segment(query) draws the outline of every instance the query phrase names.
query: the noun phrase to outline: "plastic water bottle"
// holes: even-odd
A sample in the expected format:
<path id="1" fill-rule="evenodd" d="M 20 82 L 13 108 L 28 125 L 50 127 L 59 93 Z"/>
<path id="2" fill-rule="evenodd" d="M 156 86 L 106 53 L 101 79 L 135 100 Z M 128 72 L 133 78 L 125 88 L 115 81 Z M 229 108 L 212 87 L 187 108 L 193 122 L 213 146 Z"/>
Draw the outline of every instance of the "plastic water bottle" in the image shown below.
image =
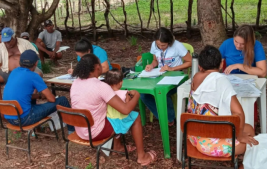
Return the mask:
<path id="1" fill-rule="evenodd" d="M 197 53 L 193 53 L 192 56 L 192 66 L 191 77 L 191 81 L 192 79 L 197 72 L 199 71 L 198 66 L 198 54 Z"/>

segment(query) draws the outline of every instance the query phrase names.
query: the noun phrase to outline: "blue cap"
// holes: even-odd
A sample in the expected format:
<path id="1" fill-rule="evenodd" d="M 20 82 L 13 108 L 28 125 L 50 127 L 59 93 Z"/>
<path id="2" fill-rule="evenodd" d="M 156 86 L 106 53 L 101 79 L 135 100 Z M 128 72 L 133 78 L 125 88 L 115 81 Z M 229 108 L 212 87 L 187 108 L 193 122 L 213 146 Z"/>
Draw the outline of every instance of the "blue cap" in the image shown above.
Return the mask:
<path id="1" fill-rule="evenodd" d="M 23 65 L 33 66 L 39 59 L 39 58 L 35 51 L 31 50 L 26 50 L 21 54 L 20 59 L 20 63 L 25 64 Z"/>
<path id="2" fill-rule="evenodd" d="M 7 27 L 3 28 L 5 29 L 2 29 L 1 35 L 2 33 L 1 40 L 3 42 L 9 42 L 11 40 L 12 36 L 14 33 L 14 32 L 11 28 Z"/>

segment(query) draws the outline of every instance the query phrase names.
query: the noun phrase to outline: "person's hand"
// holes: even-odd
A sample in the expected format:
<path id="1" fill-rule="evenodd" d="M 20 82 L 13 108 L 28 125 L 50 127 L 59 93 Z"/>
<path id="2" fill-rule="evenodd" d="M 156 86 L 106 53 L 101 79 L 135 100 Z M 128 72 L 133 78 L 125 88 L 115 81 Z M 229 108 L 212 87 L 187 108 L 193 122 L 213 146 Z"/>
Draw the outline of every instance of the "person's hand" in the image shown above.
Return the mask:
<path id="1" fill-rule="evenodd" d="M 147 66 L 146 64 L 145 71 L 147 71 L 148 72 L 152 70 L 153 68 L 152 64 L 148 64 Z"/>
<path id="2" fill-rule="evenodd" d="M 132 90 L 128 91 L 128 94 L 132 97 L 137 96 L 135 95 L 140 95 L 138 94 L 140 93 L 135 90 Z"/>
<path id="3" fill-rule="evenodd" d="M 224 71 L 224 73 L 228 75 L 229 74 L 230 74 L 232 70 L 239 69 L 240 65 L 241 64 L 235 64 L 228 66 Z"/>
<path id="4" fill-rule="evenodd" d="M 172 71 L 171 67 L 167 66 L 169 65 L 163 65 L 165 66 L 161 67 L 160 72 L 167 71 Z"/>
<path id="5" fill-rule="evenodd" d="M 50 51 L 45 52 L 47 53 L 47 54 L 50 58 L 54 58 L 55 57 L 54 52 Z"/>
<path id="6" fill-rule="evenodd" d="M 241 136 L 237 137 L 237 139 L 240 143 L 249 144 L 250 146 L 254 145 L 258 145 L 260 143 L 252 137 L 249 133 L 243 132 Z"/>
<path id="7" fill-rule="evenodd" d="M 129 102 L 132 98 L 130 94 L 127 92 L 126 95 L 125 103 Z"/>
<path id="8" fill-rule="evenodd" d="M 72 74 L 73 73 L 73 69 L 68 69 L 68 74 Z"/>

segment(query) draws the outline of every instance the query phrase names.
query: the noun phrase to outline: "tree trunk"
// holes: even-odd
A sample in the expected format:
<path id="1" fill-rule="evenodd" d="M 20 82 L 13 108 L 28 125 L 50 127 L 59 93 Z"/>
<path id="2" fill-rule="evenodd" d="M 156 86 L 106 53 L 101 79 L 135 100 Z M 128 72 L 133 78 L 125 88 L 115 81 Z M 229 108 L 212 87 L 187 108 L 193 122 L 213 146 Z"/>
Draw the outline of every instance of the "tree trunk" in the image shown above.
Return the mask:
<path id="1" fill-rule="evenodd" d="M 186 21 L 187 27 L 187 38 L 190 38 L 191 36 L 191 32 L 192 18 L 192 10 L 193 0 L 189 0 L 188 7 L 188 20 Z"/>
<path id="2" fill-rule="evenodd" d="M 74 26 L 74 20 L 72 8 L 72 1 L 70 0 L 69 1 L 71 13 L 72 25 L 73 28 Z"/>
<path id="3" fill-rule="evenodd" d="M 233 32 L 234 32 L 236 28 L 235 27 L 235 14 L 233 6 L 234 4 L 234 0 L 232 0 L 230 8 L 231 8 L 232 14 L 232 26 Z"/>
<path id="4" fill-rule="evenodd" d="M 261 8 L 262 0 L 259 0 L 258 2 L 257 11 L 256 24 L 256 31 L 258 29 L 259 25 L 260 16 L 261 12 Z"/>
<path id="5" fill-rule="evenodd" d="M 106 4 L 106 9 L 104 15 L 106 21 L 106 25 L 108 32 L 108 36 L 111 37 L 111 29 L 109 23 L 109 18 L 108 17 L 110 9 L 110 5 L 109 0 L 104 0 Z"/>
<path id="6" fill-rule="evenodd" d="M 147 28 L 149 28 L 149 26 L 152 14 L 152 11 L 154 11 L 154 0 L 151 0 L 150 3 L 150 12 L 147 25 Z"/>
<path id="7" fill-rule="evenodd" d="M 161 27 L 161 18 L 160 13 L 158 0 L 157 1 L 157 5 L 158 13 L 159 23 L 159 27 Z"/>
<path id="8" fill-rule="evenodd" d="M 173 32 L 173 0 L 170 0 L 170 15 L 171 19 L 170 28 L 171 32 Z"/>
<path id="9" fill-rule="evenodd" d="M 124 0 L 121 0 L 123 8 L 123 13 L 125 18 L 124 22 L 124 26 L 125 32 L 124 34 L 126 38 L 128 35 L 127 22 L 127 13 L 126 13 Z"/>
<path id="10" fill-rule="evenodd" d="M 221 7 L 221 1 L 219 0 L 198 0 L 197 3 L 197 11 L 199 24 L 200 34 L 201 32 L 202 41 L 204 45 L 213 45 L 217 47 L 219 47 L 226 38 L 227 40 L 227 35 L 225 29 L 222 16 Z"/>
<path id="11" fill-rule="evenodd" d="M 91 0 L 92 14 L 92 20 L 91 18 L 92 22 L 91 20 L 92 24 L 93 36 L 93 40 L 96 41 L 96 30 L 95 15 L 95 0 Z"/>
<path id="12" fill-rule="evenodd" d="M 79 0 L 78 8 L 78 12 L 79 26 L 80 32 L 80 36 L 82 36 L 81 27 L 80 13 L 81 11 L 81 0 Z"/>
<path id="13" fill-rule="evenodd" d="M 225 26 L 227 30 L 228 24 L 227 21 L 228 23 L 227 18 L 227 0 L 225 0 Z"/>
<path id="14" fill-rule="evenodd" d="M 65 29 L 67 33 L 66 33 L 68 38 L 70 38 L 67 24 L 69 16 L 69 2 L 70 1 L 66 0 L 66 13 L 65 22 L 64 20 Z"/>
<path id="15" fill-rule="evenodd" d="M 135 0 L 137 10 L 140 22 L 140 26 L 141 36 L 143 33 L 143 22 L 141 17 L 139 8 L 138 3 L 138 2 L 139 1 Z"/>

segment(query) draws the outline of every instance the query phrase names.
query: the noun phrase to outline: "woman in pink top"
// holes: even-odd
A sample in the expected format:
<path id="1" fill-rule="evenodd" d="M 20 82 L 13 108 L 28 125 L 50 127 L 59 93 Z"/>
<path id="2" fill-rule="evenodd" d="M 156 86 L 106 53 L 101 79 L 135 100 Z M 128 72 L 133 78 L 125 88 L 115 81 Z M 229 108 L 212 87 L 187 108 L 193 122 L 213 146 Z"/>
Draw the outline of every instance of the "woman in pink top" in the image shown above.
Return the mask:
<path id="1" fill-rule="evenodd" d="M 115 131 L 113 129 L 106 117 L 107 111 L 107 104 L 108 104 L 123 114 L 129 114 L 135 107 L 138 101 L 140 94 L 136 91 L 129 91 L 129 94 L 132 95 L 132 99 L 129 102 L 125 103 L 117 96 L 111 87 L 107 84 L 97 79 L 102 73 L 102 69 L 101 64 L 98 58 L 93 54 L 85 54 L 81 59 L 74 70 L 72 76 L 78 78 L 73 82 L 70 93 L 72 108 L 79 109 L 88 109 L 91 113 L 94 120 L 94 124 L 91 128 L 91 132 L 93 140 L 94 141 L 100 140 L 109 136 Z M 131 128 L 131 133 L 132 133 L 137 150 L 137 155 L 138 157 L 137 162 L 142 165 L 148 165 L 156 159 L 156 152 L 152 150 L 148 152 L 144 152 L 143 141 L 143 135 L 140 116 L 139 114 L 137 118 Z M 75 131 L 80 138 L 88 140 L 88 129 L 80 127 L 75 127 Z M 114 144 L 113 149 L 119 151 L 124 151 L 124 148 L 120 140 L 114 138 Z"/>

